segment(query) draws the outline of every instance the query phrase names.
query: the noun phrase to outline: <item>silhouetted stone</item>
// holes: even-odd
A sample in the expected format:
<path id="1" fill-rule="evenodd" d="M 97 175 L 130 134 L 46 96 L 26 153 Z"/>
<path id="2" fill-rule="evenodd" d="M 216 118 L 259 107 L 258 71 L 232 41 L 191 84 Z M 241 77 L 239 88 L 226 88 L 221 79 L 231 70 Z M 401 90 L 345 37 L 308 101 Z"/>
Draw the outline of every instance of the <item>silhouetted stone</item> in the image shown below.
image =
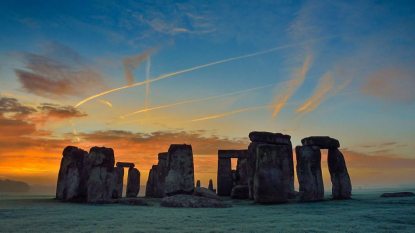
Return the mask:
<path id="1" fill-rule="evenodd" d="M 285 135 L 280 133 L 262 132 L 254 131 L 249 133 L 249 137 L 251 141 L 252 142 L 265 143 L 269 144 L 284 145 L 291 145 L 291 141 L 290 140 L 291 136 L 289 135 Z"/>
<path id="2" fill-rule="evenodd" d="M 254 199 L 254 177 L 256 166 L 256 154 L 257 150 L 256 150 L 259 145 L 263 144 L 264 143 L 251 142 L 248 147 L 247 167 L 247 178 L 249 190 L 249 197 L 250 199 Z"/>
<path id="3" fill-rule="evenodd" d="M 238 158 L 237 163 L 237 170 L 236 168 L 237 177 L 236 184 L 239 185 L 248 185 L 248 181 L 247 166 L 247 158 Z"/>
<path id="4" fill-rule="evenodd" d="M 335 149 L 340 147 L 340 144 L 338 140 L 327 136 L 313 136 L 304 138 L 301 140 L 302 144 L 302 145 L 313 146 L 317 146 L 321 148 L 322 149 Z"/>
<path id="5" fill-rule="evenodd" d="M 194 173 L 193 156 L 192 149 L 191 145 L 182 144 L 182 145 L 174 144 L 169 147 L 167 162 L 168 168 L 167 175 L 165 181 L 165 195 L 186 194 L 192 194 L 194 190 Z"/>
<path id="6" fill-rule="evenodd" d="M 86 170 L 90 172 L 88 172 L 86 185 L 87 187 L 87 202 L 92 203 L 106 203 L 110 202 L 113 195 L 113 191 L 115 190 L 115 183 L 114 160 L 114 153 L 111 148 L 99 147 L 91 148 L 88 156 L 84 160 L 84 171 L 86 167 Z"/>
<path id="7" fill-rule="evenodd" d="M 137 197 L 140 187 L 140 173 L 138 170 L 138 169 L 130 167 L 128 171 L 128 178 L 127 183 L 126 196 L 129 197 Z"/>
<path id="8" fill-rule="evenodd" d="M 146 187 L 146 197 L 153 197 L 160 198 L 165 196 L 164 185 L 165 187 L 165 179 L 168 171 L 167 162 L 168 152 L 158 153 L 158 163 L 157 165 L 153 165 L 150 171 Z"/>
<path id="9" fill-rule="evenodd" d="M 201 187 L 201 185 L 200 180 L 197 180 L 196 185 L 196 187 Z"/>
<path id="10" fill-rule="evenodd" d="M 209 182 L 208 189 L 214 192 L 215 192 L 213 187 L 213 183 L 212 179 L 209 179 Z"/>
<path id="11" fill-rule="evenodd" d="M 415 196 L 415 194 L 412 192 L 395 192 L 393 193 L 383 193 L 380 197 L 390 198 L 391 197 L 410 197 Z"/>
<path id="12" fill-rule="evenodd" d="M 130 167 L 134 168 L 135 166 L 135 164 L 134 163 L 126 162 L 117 162 L 116 165 L 118 167 L 126 167 L 130 168 Z"/>
<path id="13" fill-rule="evenodd" d="M 231 192 L 233 180 L 232 177 L 231 161 L 232 160 L 228 159 L 219 158 L 218 163 L 218 171 L 217 176 L 218 174 L 217 181 L 217 192 L 219 196 L 229 196 Z"/>
<path id="14" fill-rule="evenodd" d="M 292 150 L 290 146 L 284 145 L 261 144 L 257 146 L 256 161 L 257 159 L 254 180 L 254 200 L 259 203 L 279 203 L 286 202 L 288 198 L 292 195 L 291 184 L 289 183 L 290 177 L 289 178 L 290 169 L 288 165 L 288 158 L 292 157 Z"/>
<path id="15" fill-rule="evenodd" d="M 352 187 L 350 177 L 348 173 L 346 165 L 343 154 L 337 149 L 329 149 L 328 154 L 328 165 L 332 183 L 332 195 L 333 199 L 350 199 L 351 195 Z"/>
<path id="16" fill-rule="evenodd" d="M 124 168 L 122 167 L 117 166 L 116 168 L 115 166 L 115 189 L 112 197 L 115 198 L 121 198 L 122 196 L 123 186 Z"/>
<path id="17" fill-rule="evenodd" d="M 237 185 L 233 187 L 231 194 L 231 198 L 236 199 L 248 199 L 249 197 L 249 189 L 248 185 Z"/>
<path id="18" fill-rule="evenodd" d="M 321 155 L 319 147 L 309 146 L 296 146 L 297 170 L 297 175 L 299 183 L 300 199 L 302 201 L 316 201 L 324 199 L 324 188 L 322 176 L 321 165 Z"/>
<path id="19" fill-rule="evenodd" d="M 224 204 L 222 201 L 215 199 L 208 198 L 200 196 L 189 195 L 179 194 L 181 195 L 176 195 L 172 196 L 164 197 L 161 202 L 161 206 L 166 207 L 171 207 L 192 208 L 219 208 L 230 207 L 230 205 Z"/>
<path id="20" fill-rule="evenodd" d="M 56 194 L 56 198 L 60 200 L 68 201 L 81 199 L 85 198 L 85 184 L 82 179 L 83 179 L 83 165 L 87 152 L 81 149 L 71 146 L 67 146 L 63 151 L 63 156 L 61 160 L 60 168 L 58 177 Z"/>
<path id="21" fill-rule="evenodd" d="M 206 188 L 200 187 L 196 187 L 194 191 L 193 195 L 198 196 L 202 196 L 207 198 L 218 199 L 219 199 L 219 196 L 214 192 Z"/>
<path id="22" fill-rule="evenodd" d="M 157 169 L 158 165 L 153 165 L 149 172 L 148 181 L 147 179 L 145 195 L 147 197 L 157 197 L 155 193 L 156 193 L 157 184 L 158 180 L 157 175 Z"/>

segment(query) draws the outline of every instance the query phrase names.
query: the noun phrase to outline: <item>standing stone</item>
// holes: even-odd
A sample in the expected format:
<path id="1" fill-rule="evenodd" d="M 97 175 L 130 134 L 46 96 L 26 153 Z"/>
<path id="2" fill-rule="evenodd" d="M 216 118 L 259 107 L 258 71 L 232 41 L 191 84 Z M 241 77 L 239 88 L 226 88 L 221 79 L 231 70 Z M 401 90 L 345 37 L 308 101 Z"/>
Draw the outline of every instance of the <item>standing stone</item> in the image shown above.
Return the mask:
<path id="1" fill-rule="evenodd" d="M 212 191 L 215 191 L 213 187 L 213 183 L 212 179 L 209 179 L 209 182 L 208 189 Z"/>
<path id="2" fill-rule="evenodd" d="M 199 187 L 200 189 L 201 185 L 200 180 L 197 180 L 196 185 L 196 187 Z"/>
<path id="3" fill-rule="evenodd" d="M 286 145 L 282 145 L 262 144 L 257 147 L 256 160 L 257 158 L 254 180 L 254 201 L 260 203 L 279 203 L 286 202 L 291 193 L 291 188 L 287 184 L 286 179 L 289 177 L 286 177 L 286 158 L 290 156 L 290 147 Z"/>
<path id="4" fill-rule="evenodd" d="M 158 153 L 158 163 L 157 165 L 153 165 L 150 171 L 149 176 L 147 183 L 146 190 L 146 197 L 153 197 L 160 198 L 165 196 L 165 190 L 164 192 L 165 183 L 165 179 L 168 171 L 167 162 L 168 152 Z"/>
<path id="5" fill-rule="evenodd" d="M 89 171 L 87 175 L 87 180 L 86 184 L 87 188 L 87 202 L 92 203 L 103 203 L 110 202 L 113 195 L 112 195 L 115 188 L 114 156 L 114 152 L 112 148 L 98 147 L 94 147 L 90 149 L 89 154 L 84 161 L 84 170 Z"/>
<path id="6" fill-rule="evenodd" d="M 236 183 L 239 185 L 248 185 L 248 181 L 247 166 L 247 158 L 238 158 L 237 163 L 237 167 L 236 171 L 238 175 L 237 176 L 238 179 Z"/>
<path id="7" fill-rule="evenodd" d="M 118 165 L 115 169 L 115 189 L 113 194 L 113 198 L 121 198 L 123 193 L 122 194 L 123 188 L 123 184 L 124 172 L 124 168 L 119 166 Z"/>
<path id="8" fill-rule="evenodd" d="M 86 183 L 82 182 L 83 174 L 82 176 L 83 168 L 83 163 L 84 159 L 87 155 L 87 152 L 74 146 L 69 146 L 64 149 L 63 154 L 61 161 L 57 184 L 56 197 L 57 199 L 67 201 L 68 201 L 86 198 L 82 191 L 86 187 L 82 187 Z"/>
<path id="9" fill-rule="evenodd" d="M 128 178 L 127 183 L 126 196 L 129 197 L 137 197 L 140 187 L 140 173 L 138 169 L 131 167 L 130 167 L 128 171 Z"/>
<path id="10" fill-rule="evenodd" d="M 217 176 L 218 174 L 217 181 L 217 192 L 219 196 L 229 196 L 231 193 L 233 180 L 232 178 L 231 159 L 229 158 L 218 158 L 218 171 Z"/>
<path id="11" fill-rule="evenodd" d="M 145 196 L 148 197 L 156 197 L 156 193 L 157 177 L 157 169 L 158 165 L 153 165 L 149 172 L 149 174 L 146 186 Z"/>
<path id="12" fill-rule="evenodd" d="M 249 198 L 250 199 L 254 200 L 254 178 L 256 166 L 256 148 L 262 143 L 252 142 L 251 142 L 248 147 L 247 169 L 247 173 L 248 177 L 247 182 L 248 180 Z"/>
<path id="13" fill-rule="evenodd" d="M 299 187 L 300 197 L 301 201 L 316 201 L 324 199 L 324 186 L 322 177 L 321 164 L 321 155 L 319 147 L 309 146 L 296 146 L 297 170 L 297 175 L 299 183 Z"/>
<path id="14" fill-rule="evenodd" d="M 350 199 L 351 195 L 352 187 L 350 177 L 346 165 L 343 154 L 337 149 L 329 149 L 328 154 L 328 165 L 331 178 L 332 186 L 332 195 L 333 199 Z"/>
<path id="15" fill-rule="evenodd" d="M 165 182 L 165 195 L 186 194 L 192 194 L 194 190 L 194 173 L 193 156 L 192 149 L 191 145 L 181 144 L 183 145 L 174 144 L 169 147 L 167 162 L 168 167 L 168 171 Z"/>

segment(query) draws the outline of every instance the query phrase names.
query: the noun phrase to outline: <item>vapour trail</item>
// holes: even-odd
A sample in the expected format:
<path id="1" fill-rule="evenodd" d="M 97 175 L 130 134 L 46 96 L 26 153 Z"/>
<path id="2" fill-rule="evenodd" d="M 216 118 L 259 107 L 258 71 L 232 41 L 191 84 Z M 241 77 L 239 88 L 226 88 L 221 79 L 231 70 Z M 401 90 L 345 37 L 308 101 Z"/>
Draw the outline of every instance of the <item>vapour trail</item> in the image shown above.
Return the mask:
<path id="1" fill-rule="evenodd" d="M 107 100 L 100 99 L 99 102 L 111 108 L 113 107 L 112 103 Z"/>
<path id="2" fill-rule="evenodd" d="M 152 49 L 149 49 L 140 54 L 134 56 L 128 57 L 123 60 L 124 72 L 127 83 L 130 85 L 134 83 L 134 78 L 133 71 L 144 61 L 149 58 L 149 56 L 157 49 L 153 48 L 150 48 Z"/>
<path id="3" fill-rule="evenodd" d="M 209 63 L 193 67 L 166 74 L 156 77 L 158 78 L 151 79 L 147 81 L 139 82 L 105 91 L 89 97 L 82 100 L 75 105 L 76 108 L 87 102 L 96 98 L 118 91 L 125 89 L 143 85 L 165 79 L 170 77 L 189 72 L 208 67 L 229 62 L 246 58 L 253 57 L 270 53 L 283 49 L 294 47 L 305 44 L 315 41 L 323 40 L 335 37 L 333 36 L 331 37 L 327 37 L 315 39 L 300 43 L 295 43 L 277 47 L 262 51 L 235 57 L 224 59 Z"/>
<path id="4" fill-rule="evenodd" d="M 219 95 L 212 96 L 204 98 L 194 99 L 185 100 L 174 103 L 163 105 L 161 105 L 149 108 L 140 109 L 140 110 L 129 113 L 122 116 L 119 117 L 122 118 L 128 117 L 133 115 L 150 111 L 160 109 L 172 107 L 185 104 L 196 103 L 214 99 L 222 98 L 224 97 L 236 95 L 250 92 L 270 87 L 274 86 L 276 84 L 270 84 L 266 85 L 237 91 Z"/>
<path id="5" fill-rule="evenodd" d="M 288 82 L 287 88 L 280 94 L 275 97 L 274 110 L 272 116 L 275 118 L 284 107 L 285 106 L 287 102 L 295 92 L 302 84 L 304 81 L 310 65 L 311 61 L 312 60 L 311 55 L 307 55 L 303 64 L 299 69 L 295 70 L 293 76 Z"/>
<path id="6" fill-rule="evenodd" d="M 147 81 L 146 85 L 145 102 L 144 106 L 147 108 L 149 104 L 150 85 L 150 83 L 148 82 L 150 79 L 151 63 L 151 57 L 149 56 L 147 60 L 146 67 L 146 81 Z"/>
<path id="7" fill-rule="evenodd" d="M 301 113 L 305 113 L 314 111 L 321 103 L 325 98 L 327 94 L 329 94 L 332 90 L 334 85 L 334 81 L 331 73 L 327 72 L 322 78 L 320 78 L 318 86 L 316 87 L 312 96 L 308 99 L 300 106 L 296 109 L 296 112 Z"/>
<path id="8" fill-rule="evenodd" d="M 221 118 L 232 115 L 244 112 L 253 111 L 257 110 L 262 109 L 273 107 L 273 105 L 265 105 L 261 106 L 249 107 L 235 110 L 223 113 L 211 115 L 195 119 L 191 120 L 191 122 L 195 122 L 209 120 Z"/>

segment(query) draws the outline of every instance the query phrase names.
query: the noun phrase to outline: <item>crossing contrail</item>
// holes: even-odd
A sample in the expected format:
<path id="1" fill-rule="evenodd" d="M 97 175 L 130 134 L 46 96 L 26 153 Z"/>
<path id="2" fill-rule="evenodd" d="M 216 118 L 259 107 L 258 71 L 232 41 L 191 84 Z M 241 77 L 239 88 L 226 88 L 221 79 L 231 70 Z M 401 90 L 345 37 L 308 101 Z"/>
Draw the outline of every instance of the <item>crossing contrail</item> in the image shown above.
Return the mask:
<path id="1" fill-rule="evenodd" d="M 200 65 L 185 69 L 170 73 L 159 76 L 153 79 L 147 80 L 142 82 L 138 82 L 128 85 L 108 90 L 94 95 L 86 98 L 77 103 L 74 107 L 79 107 L 85 103 L 94 99 L 114 92 L 133 87 L 145 85 L 145 84 L 155 82 L 181 74 L 186 73 L 204 68 L 216 65 L 247 58 L 258 56 L 274 52 L 279 50 L 297 46 L 309 43 L 315 41 L 323 40 L 335 37 L 336 36 L 327 37 L 310 40 L 300 43 L 295 43 L 276 47 L 266 50 L 244 55 L 233 57 L 212 62 L 206 64 Z"/>
<path id="2" fill-rule="evenodd" d="M 120 116 L 120 118 L 123 118 L 142 113 L 154 110 L 173 107 L 176 106 L 185 104 L 196 103 L 214 99 L 241 94 L 250 92 L 270 87 L 274 86 L 276 84 L 270 84 L 262 86 L 247 89 L 233 92 L 219 95 L 212 96 L 204 98 L 194 99 L 185 100 L 174 103 L 163 105 L 156 106 L 154 107 L 141 109 L 124 115 Z"/>
<path id="3" fill-rule="evenodd" d="M 232 115 L 240 113 L 245 112 L 253 111 L 261 109 L 270 108 L 274 106 L 272 105 L 264 105 L 262 106 L 257 106 L 244 108 L 231 111 L 218 114 L 211 115 L 191 120 L 191 122 L 195 122 L 209 120 L 221 118 Z"/>

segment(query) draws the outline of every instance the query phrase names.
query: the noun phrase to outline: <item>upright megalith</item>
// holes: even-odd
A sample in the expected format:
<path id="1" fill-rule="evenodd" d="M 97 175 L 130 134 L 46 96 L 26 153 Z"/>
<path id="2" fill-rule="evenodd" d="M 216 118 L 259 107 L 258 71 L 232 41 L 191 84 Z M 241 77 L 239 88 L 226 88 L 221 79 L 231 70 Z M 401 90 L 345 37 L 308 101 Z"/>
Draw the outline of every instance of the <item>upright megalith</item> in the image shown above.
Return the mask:
<path id="1" fill-rule="evenodd" d="M 64 149 L 63 154 L 61 161 L 57 184 L 56 197 L 58 200 L 69 201 L 77 200 L 85 198 L 85 182 L 83 182 L 83 167 L 84 159 L 88 153 L 83 150 L 73 146 L 69 146 Z"/>
<path id="2" fill-rule="evenodd" d="M 115 166 L 115 185 L 113 195 L 112 197 L 115 198 L 120 198 L 122 197 L 123 189 L 124 170 L 124 168 L 119 166 L 118 166 L 116 168 Z M 116 164 L 118 165 L 118 163 Z"/>
<path id="3" fill-rule="evenodd" d="M 255 169 L 254 182 L 254 188 L 253 192 L 255 202 L 260 203 L 282 203 L 287 201 L 291 193 L 291 187 L 287 183 L 286 169 L 286 159 L 292 151 L 287 145 L 260 144 L 257 148 L 256 159 L 257 161 Z"/>
<path id="4" fill-rule="evenodd" d="M 296 167 L 299 184 L 300 200 L 303 201 L 316 201 L 324 199 L 324 188 L 322 176 L 321 163 L 321 153 L 319 147 L 311 146 L 296 146 L 296 153 L 297 165 Z"/>
<path id="5" fill-rule="evenodd" d="M 226 158 L 221 158 L 221 154 L 219 152 L 218 164 L 218 168 L 217 187 L 217 192 L 219 196 L 229 196 L 231 192 L 232 188 L 233 179 L 232 178 L 232 173 L 231 160 Z"/>
<path id="6" fill-rule="evenodd" d="M 332 186 L 332 195 L 333 199 L 350 199 L 351 195 L 352 187 L 350 177 L 348 172 L 343 154 L 337 149 L 329 149 L 328 154 L 328 166 L 331 178 Z"/>
<path id="7" fill-rule="evenodd" d="M 290 136 L 279 133 L 263 132 L 251 132 L 249 135 L 251 142 L 248 148 L 247 171 L 248 177 L 249 197 L 254 200 L 256 195 L 262 196 L 261 195 L 258 190 L 262 190 L 263 186 L 266 182 L 275 180 L 275 177 L 262 177 L 266 174 L 277 174 L 281 173 L 278 179 L 279 185 L 284 187 L 275 187 L 275 183 L 270 183 L 269 185 L 279 191 L 283 190 L 284 194 L 274 200 L 270 200 L 270 202 L 282 202 L 287 198 L 294 197 L 294 171 L 292 147 Z M 271 150 L 276 150 L 271 153 L 273 156 L 272 161 L 278 161 L 279 166 L 269 167 L 263 163 L 263 159 L 268 157 L 268 155 L 264 157 L 264 151 L 268 151 Z M 259 167 L 263 170 L 257 175 L 257 170 Z M 257 180 L 261 184 L 254 184 Z M 261 202 L 261 198 L 257 198 L 255 199 Z M 262 151 L 258 150 L 263 147 Z M 261 163 L 261 166 L 257 165 Z"/>
<path id="8" fill-rule="evenodd" d="M 200 188 L 201 187 L 201 183 L 200 180 L 197 180 L 196 184 L 197 185 L 195 186 Z"/>
<path id="9" fill-rule="evenodd" d="M 140 173 L 138 169 L 131 167 L 130 167 L 128 171 L 128 178 L 127 183 L 126 196 L 129 197 L 137 197 L 140 187 Z"/>
<path id="10" fill-rule="evenodd" d="M 101 203 L 110 202 L 113 195 L 115 185 L 114 158 L 114 153 L 113 149 L 109 148 L 101 147 L 91 147 L 89 154 L 85 159 L 84 168 L 87 172 L 87 180 L 86 184 L 87 188 L 87 202 L 94 203 Z"/>
<path id="11" fill-rule="evenodd" d="M 213 187 L 213 183 L 212 179 L 209 179 L 209 182 L 208 189 L 212 191 L 216 192 L 216 189 L 215 191 Z"/>
<path id="12" fill-rule="evenodd" d="M 167 175 L 165 181 L 165 194 L 169 196 L 177 194 L 192 194 L 194 190 L 194 169 L 192 148 L 191 145 L 181 144 L 172 144 L 168 150 L 167 167 Z"/>
<path id="13" fill-rule="evenodd" d="M 168 154 L 167 152 L 163 152 L 158 154 L 158 163 L 157 165 L 153 165 L 150 171 L 146 187 L 146 191 L 145 193 L 146 197 L 151 197 L 160 198 L 165 196 L 164 188 L 165 184 L 165 180 L 167 173 L 167 160 Z"/>

